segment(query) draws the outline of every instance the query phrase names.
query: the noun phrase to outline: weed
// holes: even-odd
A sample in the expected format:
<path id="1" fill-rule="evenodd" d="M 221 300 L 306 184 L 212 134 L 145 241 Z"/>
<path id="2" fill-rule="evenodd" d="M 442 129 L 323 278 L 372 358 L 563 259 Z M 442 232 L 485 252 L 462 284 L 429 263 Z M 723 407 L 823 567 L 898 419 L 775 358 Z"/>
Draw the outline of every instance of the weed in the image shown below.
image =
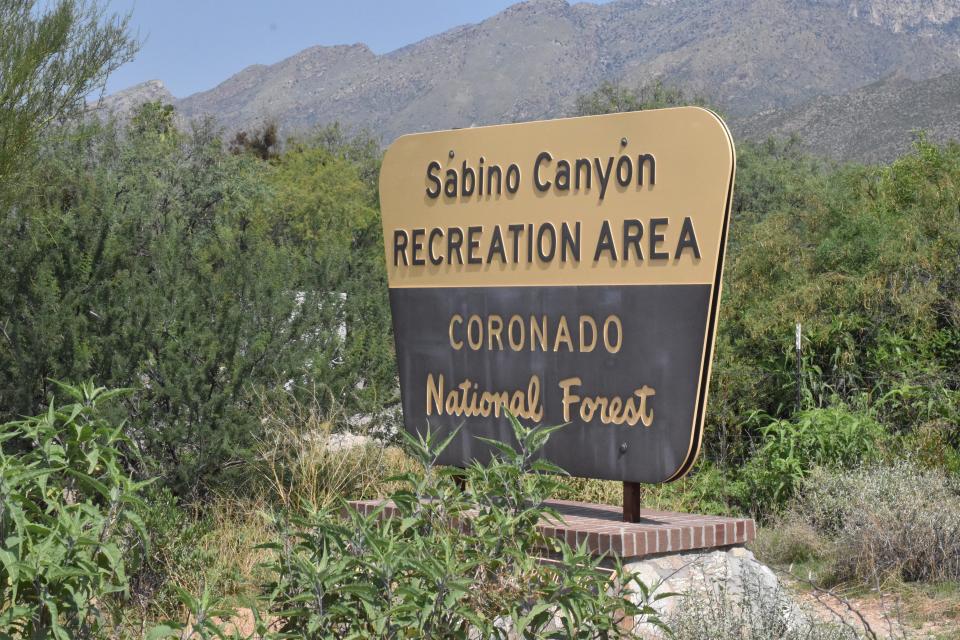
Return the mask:
<path id="1" fill-rule="evenodd" d="M 272 520 L 273 537 L 264 547 L 271 553 L 263 600 L 253 614 L 266 637 L 321 637 L 540 638 L 548 634 L 568 638 L 613 638 L 626 636 L 625 616 L 635 616 L 660 625 L 646 595 L 638 605 L 630 598 L 633 587 L 646 591 L 635 576 L 618 567 L 612 576 L 585 547 L 573 548 L 560 541 L 544 538 L 535 525 L 552 511 L 545 505 L 560 483 L 559 470 L 536 455 L 554 429 L 525 427 L 512 419 L 518 449 L 490 440 L 498 455 L 488 466 L 474 465 L 466 470 L 467 492 L 461 491 L 454 477 L 464 472 L 436 466 L 436 458 L 451 438 L 439 441 L 429 433 L 421 440 L 408 436 L 408 445 L 419 469 L 403 474 L 391 496 L 393 512 L 362 515 L 347 507 L 305 509 L 299 513 L 277 511 Z M 158 638 L 193 630 L 205 639 L 224 633 L 213 621 L 218 603 L 206 595 L 184 598 L 194 624 L 168 624 L 155 631 Z M 542 563 L 538 556 L 551 552 L 559 562 Z"/>

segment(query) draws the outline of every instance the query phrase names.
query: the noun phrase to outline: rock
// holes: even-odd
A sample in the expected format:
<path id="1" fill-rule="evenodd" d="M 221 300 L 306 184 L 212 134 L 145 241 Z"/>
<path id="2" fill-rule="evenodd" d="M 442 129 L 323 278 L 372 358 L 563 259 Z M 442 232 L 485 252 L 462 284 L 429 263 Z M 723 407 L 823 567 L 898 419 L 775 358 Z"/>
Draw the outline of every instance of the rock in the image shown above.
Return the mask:
<path id="1" fill-rule="evenodd" d="M 918 30 L 950 24 L 960 16 L 960 5 L 954 0 L 849 0 L 848 14 L 854 18 L 865 17 L 870 23 L 897 33 L 907 30 Z"/>
<path id="2" fill-rule="evenodd" d="M 335 452 L 344 451 L 366 446 L 374 441 L 368 436 L 344 432 L 330 435 L 326 443 L 327 450 Z"/>

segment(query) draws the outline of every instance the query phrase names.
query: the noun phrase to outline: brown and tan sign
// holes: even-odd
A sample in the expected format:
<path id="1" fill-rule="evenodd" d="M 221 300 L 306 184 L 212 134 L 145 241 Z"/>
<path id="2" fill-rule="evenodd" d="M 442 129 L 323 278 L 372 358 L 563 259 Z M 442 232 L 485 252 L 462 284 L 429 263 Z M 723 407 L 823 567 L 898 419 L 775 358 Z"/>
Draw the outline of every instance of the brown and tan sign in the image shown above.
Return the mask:
<path id="1" fill-rule="evenodd" d="M 487 446 L 475 436 L 510 441 L 505 408 L 527 423 L 570 424 L 552 436 L 544 455 L 574 475 L 637 482 L 658 482 L 681 477 L 693 464 L 699 449 L 706 401 L 735 164 L 734 146 L 725 124 L 709 110 L 688 107 L 408 135 L 397 140 L 386 153 L 380 178 L 384 241 L 406 428 L 412 431 L 462 429 L 440 461 L 461 466 L 490 456 Z"/>

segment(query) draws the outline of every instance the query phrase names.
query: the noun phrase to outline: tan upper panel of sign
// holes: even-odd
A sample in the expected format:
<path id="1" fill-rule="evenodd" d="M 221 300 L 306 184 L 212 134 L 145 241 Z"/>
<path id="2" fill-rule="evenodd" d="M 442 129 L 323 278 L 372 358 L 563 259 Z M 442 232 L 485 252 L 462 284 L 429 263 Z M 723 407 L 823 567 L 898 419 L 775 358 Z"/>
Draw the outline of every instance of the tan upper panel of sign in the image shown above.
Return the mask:
<path id="1" fill-rule="evenodd" d="M 714 283 L 735 154 L 732 141 L 724 123 L 713 112 L 695 107 L 678 108 L 417 134 L 401 137 L 387 150 L 381 172 L 380 187 L 389 287 L 411 287 Z"/>

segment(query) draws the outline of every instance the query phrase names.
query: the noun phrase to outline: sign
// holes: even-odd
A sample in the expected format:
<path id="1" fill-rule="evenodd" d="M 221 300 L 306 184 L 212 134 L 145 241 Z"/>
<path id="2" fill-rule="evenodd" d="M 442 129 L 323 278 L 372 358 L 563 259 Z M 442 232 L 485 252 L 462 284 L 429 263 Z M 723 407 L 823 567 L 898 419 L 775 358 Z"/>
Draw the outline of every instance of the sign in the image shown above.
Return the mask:
<path id="1" fill-rule="evenodd" d="M 729 130 L 716 114 L 697 107 L 678 108 L 417 134 L 401 137 L 385 153 L 380 179 L 385 254 L 406 429 L 444 431 L 463 426 L 439 462 L 459 466 L 488 459 L 490 450 L 477 436 L 512 441 L 504 407 L 526 424 L 570 424 L 552 435 L 543 455 L 575 476 L 653 483 L 675 479 L 688 472 L 699 451 L 707 396 L 736 156 Z"/>

